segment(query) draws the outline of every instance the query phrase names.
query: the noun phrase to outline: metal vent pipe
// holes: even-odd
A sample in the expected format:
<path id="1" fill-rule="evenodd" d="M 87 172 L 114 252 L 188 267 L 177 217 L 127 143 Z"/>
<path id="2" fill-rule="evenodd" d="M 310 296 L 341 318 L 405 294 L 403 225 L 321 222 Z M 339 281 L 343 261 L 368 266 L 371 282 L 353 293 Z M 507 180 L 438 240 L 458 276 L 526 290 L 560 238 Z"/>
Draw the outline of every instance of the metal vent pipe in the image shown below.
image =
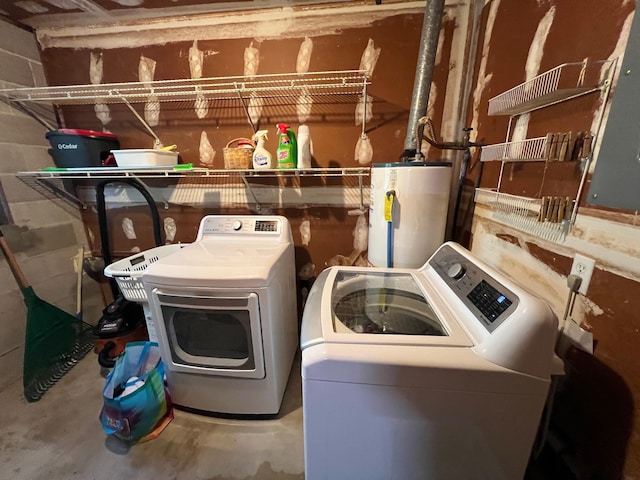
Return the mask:
<path id="1" fill-rule="evenodd" d="M 417 148 L 416 139 L 418 120 L 426 114 L 439 36 L 445 0 L 427 0 L 424 17 L 420 48 L 417 62 L 413 93 L 406 136 L 404 146 L 405 150 L 401 156 L 401 160 L 407 160 L 415 156 Z"/>

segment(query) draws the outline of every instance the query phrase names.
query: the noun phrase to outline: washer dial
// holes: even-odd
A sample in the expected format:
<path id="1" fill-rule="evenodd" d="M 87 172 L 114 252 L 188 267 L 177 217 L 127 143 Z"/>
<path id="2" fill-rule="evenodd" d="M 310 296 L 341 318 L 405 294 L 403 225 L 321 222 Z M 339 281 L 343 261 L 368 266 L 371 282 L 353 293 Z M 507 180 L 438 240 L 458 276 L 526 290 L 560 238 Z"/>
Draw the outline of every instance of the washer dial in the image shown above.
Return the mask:
<path id="1" fill-rule="evenodd" d="M 460 279 L 465 275 L 466 271 L 466 270 L 463 265 L 457 262 L 451 265 L 450 265 L 447 271 L 447 275 L 451 278 L 455 280 L 459 280 Z"/>

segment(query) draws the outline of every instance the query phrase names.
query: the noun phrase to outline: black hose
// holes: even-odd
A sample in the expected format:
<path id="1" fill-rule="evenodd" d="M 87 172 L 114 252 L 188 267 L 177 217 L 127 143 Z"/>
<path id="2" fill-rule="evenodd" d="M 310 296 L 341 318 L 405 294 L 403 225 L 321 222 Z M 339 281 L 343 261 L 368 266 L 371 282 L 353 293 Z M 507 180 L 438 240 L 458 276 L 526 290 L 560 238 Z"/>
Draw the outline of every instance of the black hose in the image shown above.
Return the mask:
<path id="1" fill-rule="evenodd" d="M 111 351 L 115 349 L 116 345 L 113 341 L 108 341 L 110 342 L 106 342 L 103 348 L 98 355 L 98 362 L 102 367 L 107 368 L 113 368 L 116 362 L 115 358 L 110 356 Z"/>
<path id="2" fill-rule="evenodd" d="M 153 226 L 154 238 L 157 247 L 163 245 L 161 234 L 159 215 L 156 203 L 151 195 L 141 183 L 134 179 L 108 179 L 98 184 L 96 188 L 96 193 L 98 220 L 99 225 L 102 254 L 106 267 L 112 263 L 106 213 L 106 204 L 104 192 L 106 186 L 112 183 L 120 182 L 131 186 L 137 189 L 145 199 L 150 207 Z M 111 277 L 110 286 L 114 297 L 117 297 L 120 292 L 116 280 Z"/>
<path id="3" fill-rule="evenodd" d="M 460 169 L 460 173 L 459 178 L 458 187 L 452 222 L 452 238 L 455 242 L 460 240 L 456 236 L 457 224 L 460 205 L 465 181 L 467 173 L 468 164 L 471 156 L 470 149 L 467 147 L 464 152 L 463 160 Z"/>

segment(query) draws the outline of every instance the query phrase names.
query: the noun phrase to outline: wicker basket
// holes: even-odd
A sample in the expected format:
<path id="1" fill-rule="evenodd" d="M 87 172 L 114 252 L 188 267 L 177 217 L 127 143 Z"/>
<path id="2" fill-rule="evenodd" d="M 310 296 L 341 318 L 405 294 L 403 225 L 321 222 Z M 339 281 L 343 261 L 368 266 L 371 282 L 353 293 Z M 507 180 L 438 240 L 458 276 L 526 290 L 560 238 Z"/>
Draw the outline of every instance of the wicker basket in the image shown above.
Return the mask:
<path id="1" fill-rule="evenodd" d="M 252 158 L 255 147 L 254 142 L 246 138 L 237 138 L 228 142 L 226 146 L 223 149 L 223 156 L 225 169 L 250 169 L 252 166 Z M 245 145 L 251 145 L 250 148 Z M 245 146 L 238 146 L 244 144 Z"/>

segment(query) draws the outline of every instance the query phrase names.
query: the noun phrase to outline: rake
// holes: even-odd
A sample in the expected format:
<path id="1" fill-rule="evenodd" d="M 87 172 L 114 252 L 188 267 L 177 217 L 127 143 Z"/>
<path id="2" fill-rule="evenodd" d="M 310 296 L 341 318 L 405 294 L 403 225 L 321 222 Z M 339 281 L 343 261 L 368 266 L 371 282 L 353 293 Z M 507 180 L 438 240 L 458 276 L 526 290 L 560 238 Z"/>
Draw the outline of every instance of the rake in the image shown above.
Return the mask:
<path id="1" fill-rule="evenodd" d="M 24 397 L 30 402 L 35 402 L 93 348 L 93 327 L 80 319 L 39 298 L 29 284 L 0 230 L 0 247 L 21 290 L 27 311 L 23 372 Z"/>

